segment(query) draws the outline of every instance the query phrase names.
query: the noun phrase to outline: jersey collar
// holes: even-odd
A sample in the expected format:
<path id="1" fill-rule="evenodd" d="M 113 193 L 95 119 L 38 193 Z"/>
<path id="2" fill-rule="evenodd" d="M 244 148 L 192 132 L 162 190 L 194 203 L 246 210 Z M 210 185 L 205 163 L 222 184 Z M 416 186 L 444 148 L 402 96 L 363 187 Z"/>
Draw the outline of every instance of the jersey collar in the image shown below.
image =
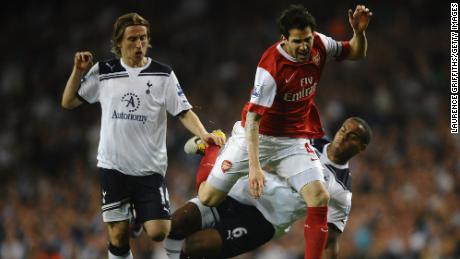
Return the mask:
<path id="1" fill-rule="evenodd" d="M 122 59 L 120 57 L 120 62 L 123 67 L 127 70 L 136 71 L 141 71 L 149 66 L 151 62 L 151 58 L 149 57 L 147 57 L 148 60 L 146 64 L 142 67 L 137 67 L 135 68 L 131 67 L 124 63 Z"/>
<path id="2" fill-rule="evenodd" d="M 295 63 L 299 63 L 299 62 L 285 51 L 282 47 L 282 42 L 281 42 L 276 46 L 278 47 L 276 47 L 280 54 L 284 57 L 290 61 Z"/>

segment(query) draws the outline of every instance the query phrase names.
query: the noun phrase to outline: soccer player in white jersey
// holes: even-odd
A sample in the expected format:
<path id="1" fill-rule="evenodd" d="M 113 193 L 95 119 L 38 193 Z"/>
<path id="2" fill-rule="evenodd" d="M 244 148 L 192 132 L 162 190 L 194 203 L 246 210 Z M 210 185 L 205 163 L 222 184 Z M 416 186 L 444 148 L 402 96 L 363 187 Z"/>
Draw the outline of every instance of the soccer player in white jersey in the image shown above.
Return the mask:
<path id="1" fill-rule="evenodd" d="M 313 100 L 324 66 L 329 59 L 360 59 L 366 56 L 367 44 L 365 32 L 373 13 L 363 5 L 357 5 L 354 11 L 348 10 L 349 22 L 354 32 L 353 37 L 348 41 L 340 42 L 315 31 L 316 25 L 314 17 L 301 5 L 293 5 L 284 11 L 279 20 L 279 27 L 282 35 L 280 40 L 266 50 L 260 60 L 256 71 L 254 86 L 250 100 L 243 109 L 242 121 L 235 124 L 228 144 L 219 156 L 209 178 L 199 193 L 199 200 L 208 206 L 215 206 L 221 202 L 233 185 L 241 176 L 249 174 L 249 186 L 251 195 L 256 198 L 262 197 L 265 179 L 262 168 L 266 166 L 273 167 L 275 172 L 286 180 L 306 201 L 308 213 L 304 230 L 306 248 L 305 259 L 320 259 L 327 237 L 327 207 L 329 196 L 324 184 L 320 162 L 306 139 L 311 138 L 320 138 L 323 134 L 319 114 Z"/>
<path id="2" fill-rule="evenodd" d="M 100 139 L 97 158 L 101 184 L 103 221 L 107 223 L 109 237 L 108 258 L 132 258 L 129 243 L 129 221 L 131 217 L 131 205 L 135 209 L 137 222 L 142 224 L 148 236 L 155 241 L 162 241 L 170 231 L 170 210 L 167 190 L 164 181 L 167 165 L 166 138 L 166 113 L 176 116 L 188 130 L 197 136 L 205 143 L 210 142 L 221 145 L 225 142 L 221 137 L 208 133 L 197 116 L 192 110 L 173 70 L 168 66 L 160 63 L 146 56 L 147 51 L 150 46 L 150 26 L 148 21 L 136 13 L 129 13 L 119 17 L 113 26 L 112 43 L 112 51 L 118 58 L 111 60 L 97 63 L 93 66 L 93 55 L 87 51 L 75 53 L 73 70 L 66 85 L 62 98 L 62 106 L 70 110 L 84 103 L 100 103 L 102 109 Z"/>
<path id="3" fill-rule="evenodd" d="M 266 173 L 265 193 L 258 199 L 251 198 L 249 192 L 248 177 L 244 176 L 237 181 L 223 202 L 216 207 L 206 207 L 197 198 L 193 199 L 172 214 L 172 230 L 165 244 L 167 252 L 171 259 L 184 258 L 226 258 L 236 256 L 255 249 L 270 240 L 278 238 L 287 232 L 292 224 L 297 220 L 305 216 L 306 212 L 304 200 L 281 178 L 275 174 Z M 331 142 L 325 138 L 310 140 L 324 168 L 325 184 L 331 198 L 329 203 L 328 218 L 329 233 L 326 248 L 325 258 L 337 258 L 339 251 L 339 239 L 346 225 L 351 207 L 351 174 L 348 163 L 351 158 L 365 150 L 371 139 L 372 132 L 368 124 L 359 117 L 351 117 L 345 121 Z M 204 155 L 198 169 L 197 180 L 197 186 L 204 180 L 209 173 L 219 151 L 219 147 L 208 146 L 204 151 Z M 196 145 L 194 140 L 189 142 L 185 145 Z M 188 147 L 189 152 L 194 149 Z"/>

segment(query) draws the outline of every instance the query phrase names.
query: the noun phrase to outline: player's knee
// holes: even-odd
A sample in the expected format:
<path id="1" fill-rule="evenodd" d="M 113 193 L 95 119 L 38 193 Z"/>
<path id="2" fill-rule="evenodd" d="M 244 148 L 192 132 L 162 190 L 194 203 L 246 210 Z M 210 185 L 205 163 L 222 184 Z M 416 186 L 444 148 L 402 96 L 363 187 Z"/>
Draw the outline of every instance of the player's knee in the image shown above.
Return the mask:
<path id="1" fill-rule="evenodd" d="M 209 207 L 214 207 L 218 205 L 217 199 L 216 198 L 211 191 L 203 191 L 201 190 L 206 188 L 200 188 L 199 195 L 199 199 L 202 204 Z"/>
<path id="2" fill-rule="evenodd" d="M 317 195 L 317 200 L 318 206 L 327 206 L 329 202 L 330 198 L 330 196 L 328 192 L 324 190 L 325 191 L 320 191 Z"/>
<path id="3" fill-rule="evenodd" d="M 213 202 L 212 195 L 211 195 L 207 193 L 199 193 L 199 199 L 202 204 L 209 207 L 213 207 L 214 206 Z"/>
<path id="4" fill-rule="evenodd" d="M 302 188 L 301 193 L 304 199 L 310 208 L 311 207 L 318 207 L 327 206 L 329 202 L 330 197 L 328 192 L 325 187 L 324 188 L 320 182 L 321 185 L 316 184 L 316 187 L 315 185 L 311 185 L 311 186 L 307 185 Z"/>
<path id="5" fill-rule="evenodd" d="M 168 235 L 171 229 L 171 224 L 169 220 L 162 220 L 158 221 L 151 221 L 144 223 L 144 228 L 145 226 L 146 233 L 149 238 L 154 241 L 159 242 L 163 241 Z"/>
<path id="6" fill-rule="evenodd" d="M 206 183 L 200 188 L 198 197 L 199 197 L 200 202 L 206 206 L 211 207 L 215 207 L 221 203 L 225 198 L 227 194 L 227 193 L 213 187 Z"/>
<path id="7" fill-rule="evenodd" d="M 152 241 L 159 242 L 163 241 L 167 236 L 169 233 L 169 231 L 162 230 L 158 230 L 156 231 L 152 231 L 147 233 L 147 234 Z"/>

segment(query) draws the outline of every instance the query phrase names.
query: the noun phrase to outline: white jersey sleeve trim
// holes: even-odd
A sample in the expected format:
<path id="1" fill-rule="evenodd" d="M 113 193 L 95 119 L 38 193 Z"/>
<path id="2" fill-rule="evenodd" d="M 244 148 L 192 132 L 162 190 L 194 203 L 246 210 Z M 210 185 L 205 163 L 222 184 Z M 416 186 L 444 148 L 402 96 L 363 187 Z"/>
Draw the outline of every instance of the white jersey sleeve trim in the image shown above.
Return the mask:
<path id="1" fill-rule="evenodd" d="M 99 81 L 99 63 L 96 63 L 90 70 L 82 79 L 81 82 L 80 87 L 77 92 L 78 95 L 82 98 L 89 103 L 94 103 L 98 101 L 99 101 L 100 88 Z"/>
<path id="2" fill-rule="evenodd" d="M 275 80 L 269 72 L 263 68 L 257 67 L 255 78 L 254 87 L 251 96 L 250 103 L 251 103 L 266 107 L 271 107 L 273 103 L 276 93 L 277 86 Z"/>
<path id="3" fill-rule="evenodd" d="M 327 61 L 331 59 L 331 58 L 335 58 L 339 57 L 342 53 L 343 49 L 342 42 L 334 40 L 334 39 L 323 34 L 316 32 L 323 44 L 324 44 L 327 55 Z"/>
<path id="4" fill-rule="evenodd" d="M 170 76 L 166 79 L 167 81 L 165 84 L 166 89 L 165 100 L 166 108 L 169 113 L 174 116 L 178 115 L 181 112 L 185 110 L 191 109 L 193 107 L 189 103 L 182 89 L 174 72 L 172 70 Z"/>

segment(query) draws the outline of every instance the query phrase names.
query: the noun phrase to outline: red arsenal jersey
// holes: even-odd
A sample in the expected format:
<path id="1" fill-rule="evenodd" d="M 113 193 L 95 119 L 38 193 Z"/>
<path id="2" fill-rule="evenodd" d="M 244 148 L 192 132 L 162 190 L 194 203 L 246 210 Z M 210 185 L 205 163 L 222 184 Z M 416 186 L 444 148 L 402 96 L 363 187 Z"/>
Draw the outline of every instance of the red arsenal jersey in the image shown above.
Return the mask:
<path id="1" fill-rule="evenodd" d="M 320 33 L 315 32 L 313 46 L 310 52 L 310 60 L 306 62 L 298 62 L 283 50 L 281 41 L 276 43 L 265 51 L 261 58 L 257 68 L 254 85 L 249 102 L 244 106 L 242 114 L 242 125 L 245 126 L 246 115 L 249 110 L 262 116 L 259 129 L 260 134 L 279 137 L 308 138 L 318 138 L 324 136 L 318 110 L 313 99 L 316 93 L 320 77 L 325 64 L 331 57 L 341 61 L 348 56 L 350 43 L 337 41 Z"/>

